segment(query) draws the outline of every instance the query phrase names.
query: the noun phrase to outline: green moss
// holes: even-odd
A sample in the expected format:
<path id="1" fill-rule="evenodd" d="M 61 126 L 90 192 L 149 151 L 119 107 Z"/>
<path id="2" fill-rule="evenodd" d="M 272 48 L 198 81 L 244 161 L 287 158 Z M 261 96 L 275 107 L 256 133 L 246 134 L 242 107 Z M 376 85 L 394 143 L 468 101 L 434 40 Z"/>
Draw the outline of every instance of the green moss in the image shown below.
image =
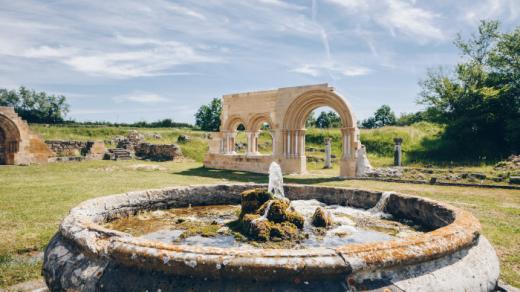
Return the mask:
<path id="1" fill-rule="evenodd" d="M 332 217 L 331 214 L 321 207 L 317 207 L 312 217 L 312 224 L 316 227 L 330 227 L 333 223 Z"/>
<path id="2" fill-rule="evenodd" d="M 202 222 L 196 221 L 189 221 L 187 220 L 175 225 L 179 228 L 185 230 L 180 236 L 180 238 L 186 238 L 192 236 L 199 235 L 203 237 L 213 237 L 219 234 L 217 231 L 222 227 L 217 224 L 210 224 Z"/>
<path id="3" fill-rule="evenodd" d="M 287 219 L 287 221 L 295 225 L 297 228 L 302 229 L 303 229 L 304 223 L 304 217 L 300 214 L 296 212 L 292 211 L 287 211 L 286 213 Z"/>
<path id="4" fill-rule="evenodd" d="M 245 191 L 241 194 L 242 198 L 241 199 L 241 208 L 240 219 L 246 214 L 253 214 L 257 213 L 258 209 L 266 202 L 272 199 L 272 194 L 267 191 L 267 189 L 254 189 Z"/>
<path id="5" fill-rule="evenodd" d="M 287 222 L 283 222 L 283 223 L 276 224 L 271 224 L 270 234 L 270 238 L 273 240 L 274 238 L 278 238 L 282 240 L 291 239 L 297 239 L 299 234 L 299 231 L 295 225 L 291 223 Z"/>
<path id="6" fill-rule="evenodd" d="M 281 200 L 277 199 L 275 200 L 271 200 L 266 202 L 258 209 L 257 214 L 262 215 L 265 213 L 266 208 L 270 207 L 268 212 L 267 217 L 268 220 L 276 223 L 280 223 L 288 220 L 287 219 L 286 213 L 289 206 L 289 202 L 286 200 Z"/>
<path id="7" fill-rule="evenodd" d="M 258 221 L 251 222 L 249 226 L 250 226 L 249 234 L 254 240 L 261 241 L 267 241 L 271 238 L 270 237 L 272 226 L 272 224 L 267 220 L 256 220 Z"/>

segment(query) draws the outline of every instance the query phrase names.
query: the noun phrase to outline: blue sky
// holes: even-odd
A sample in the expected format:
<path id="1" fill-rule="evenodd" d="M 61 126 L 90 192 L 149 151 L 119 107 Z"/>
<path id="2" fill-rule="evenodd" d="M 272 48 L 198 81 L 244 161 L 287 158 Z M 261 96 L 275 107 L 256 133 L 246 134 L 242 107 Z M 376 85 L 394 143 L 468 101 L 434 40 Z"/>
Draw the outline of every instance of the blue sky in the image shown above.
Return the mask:
<path id="1" fill-rule="evenodd" d="M 229 93 L 327 82 L 349 100 L 359 120 L 366 118 L 382 104 L 389 104 L 396 113 L 420 110 L 415 101 L 420 90 L 418 83 L 428 68 L 455 64 L 460 57 L 452 42 L 457 33 L 467 36 L 476 29 L 480 19 L 499 19 L 505 32 L 520 24 L 520 0 L 449 1 L 391 0 L 310 0 L 302 1 L 266 0 L 217 0 L 191 1 L 143 0 L 33 1 L 0 0 L 0 88 L 16 88 L 21 85 L 55 94 L 66 95 L 71 105 L 69 117 L 79 120 L 105 120 L 117 122 L 170 118 L 182 122 L 193 122 L 193 115 L 199 106 L 213 98 Z"/>

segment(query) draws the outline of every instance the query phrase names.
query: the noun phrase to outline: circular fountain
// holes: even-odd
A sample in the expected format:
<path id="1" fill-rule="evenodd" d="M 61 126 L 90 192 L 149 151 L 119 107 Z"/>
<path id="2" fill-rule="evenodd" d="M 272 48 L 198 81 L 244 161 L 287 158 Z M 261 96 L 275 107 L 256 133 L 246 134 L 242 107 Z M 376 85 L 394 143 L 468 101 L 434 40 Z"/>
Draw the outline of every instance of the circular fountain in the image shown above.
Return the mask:
<path id="1" fill-rule="evenodd" d="M 469 213 L 445 204 L 421 198 L 394 193 L 342 188 L 301 185 L 283 185 L 278 168 L 270 172 L 270 185 L 252 184 L 205 185 L 132 192 L 89 200 L 72 209 L 45 250 L 43 273 L 50 290 L 122 290 L 127 291 L 162 290 L 312 290 L 367 290 L 387 288 L 397 291 L 422 290 L 489 291 L 495 288 L 499 274 L 498 260 L 493 248 L 480 233 L 480 223 Z M 267 231 L 258 226 L 268 226 Z"/>

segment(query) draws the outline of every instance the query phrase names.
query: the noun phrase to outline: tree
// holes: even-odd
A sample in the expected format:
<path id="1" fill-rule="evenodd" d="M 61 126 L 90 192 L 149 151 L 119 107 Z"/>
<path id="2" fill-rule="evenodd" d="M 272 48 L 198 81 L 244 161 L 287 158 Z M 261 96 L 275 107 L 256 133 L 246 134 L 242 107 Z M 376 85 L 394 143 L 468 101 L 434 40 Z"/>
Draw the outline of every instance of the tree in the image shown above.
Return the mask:
<path id="1" fill-rule="evenodd" d="M 442 138 L 450 148 L 445 152 L 460 157 L 468 158 L 501 157 L 520 151 L 520 62 L 518 58 L 520 54 L 520 27 L 511 33 L 500 34 L 498 30 L 500 24 L 496 21 L 482 21 L 478 29 L 478 33 L 465 40 L 458 36 L 455 44 L 462 52 L 463 62 L 457 64 L 453 71 L 446 72 L 440 69 L 436 70 L 430 70 L 425 80 L 421 82 L 422 90 L 418 102 L 426 106 L 426 113 L 429 119 L 435 122 L 445 124 L 446 129 Z"/>
<path id="2" fill-rule="evenodd" d="M 395 124 L 398 126 L 407 126 L 426 120 L 424 112 L 417 112 L 415 113 L 401 113 Z"/>
<path id="3" fill-rule="evenodd" d="M 383 105 L 378 109 L 376 111 L 373 117 L 370 117 L 362 122 L 361 125 L 364 128 L 377 128 L 389 125 L 395 125 L 396 123 L 396 118 L 394 113 L 388 105 Z"/>
<path id="4" fill-rule="evenodd" d="M 4 89 L 0 89 L 0 106 L 9 106 L 14 107 L 15 110 L 21 117 L 29 122 L 36 123 L 59 123 L 63 122 L 65 117 L 69 110 L 69 106 L 66 101 L 66 97 L 62 95 L 49 95 L 44 92 L 37 92 L 21 86 L 18 91 Z"/>
<path id="5" fill-rule="evenodd" d="M 337 128 L 341 127 L 341 119 L 336 113 L 332 111 L 326 112 L 322 111 L 324 112 L 321 112 L 317 119 L 315 124 L 317 128 Z"/>
<path id="6" fill-rule="evenodd" d="M 308 128 L 315 127 L 316 123 L 316 119 L 314 113 L 315 112 L 311 112 L 307 118 L 306 120 L 305 127 Z"/>
<path id="7" fill-rule="evenodd" d="M 220 126 L 221 120 L 220 121 L 221 116 L 222 108 L 221 100 L 219 98 L 215 98 L 207 105 L 203 105 L 200 107 L 195 115 L 196 121 L 196 125 L 201 129 L 205 131 L 218 131 Z"/>

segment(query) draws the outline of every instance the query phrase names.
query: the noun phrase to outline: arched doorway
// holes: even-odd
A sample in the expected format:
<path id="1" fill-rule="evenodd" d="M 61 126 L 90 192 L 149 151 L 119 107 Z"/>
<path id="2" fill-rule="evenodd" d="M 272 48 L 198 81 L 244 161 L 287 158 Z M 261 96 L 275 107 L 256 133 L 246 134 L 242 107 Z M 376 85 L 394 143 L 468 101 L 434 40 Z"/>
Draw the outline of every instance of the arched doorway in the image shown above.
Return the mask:
<path id="1" fill-rule="evenodd" d="M 248 150 L 248 156 L 263 155 L 272 155 L 275 145 L 274 146 L 275 141 L 274 136 L 272 122 L 268 114 L 257 114 L 249 119 L 248 130 L 248 143 L 250 146 Z"/>
<path id="2" fill-rule="evenodd" d="M 222 134 L 223 132 L 223 138 L 221 141 L 221 153 L 233 155 L 231 154 L 237 154 L 236 149 L 236 137 L 238 131 L 247 131 L 246 124 L 244 121 L 244 119 L 238 116 L 232 116 L 229 120 L 223 127 Z"/>
<path id="3" fill-rule="evenodd" d="M 10 165 L 15 163 L 15 154 L 19 151 L 20 134 L 18 129 L 14 123 L 9 119 L 6 116 L 0 115 L 0 165 Z"/>
<path id="4" fill-rule="evenodd" d="M 356 125 L 356 120 L 348 104 L 343 98 L 331 91 L 323 90 L 310 90 L 295 98 L 286 111 L 284 118 L 282 131 L 283 141 L 283 153 L 284 157 L 287 161 L 287 166 L 294 171 L 302 172 L 306 172 L 305 137 L 306 130 L 305 125 L 306 120 L 310 113 L 316 109 L 322 107 L 330 107 L 340 116 L 341 120 L 342 148 L 342 153 L 340 161 L 340 177 L 355 176 L 355 152 L 358 147 L 358 131 Z"/>

